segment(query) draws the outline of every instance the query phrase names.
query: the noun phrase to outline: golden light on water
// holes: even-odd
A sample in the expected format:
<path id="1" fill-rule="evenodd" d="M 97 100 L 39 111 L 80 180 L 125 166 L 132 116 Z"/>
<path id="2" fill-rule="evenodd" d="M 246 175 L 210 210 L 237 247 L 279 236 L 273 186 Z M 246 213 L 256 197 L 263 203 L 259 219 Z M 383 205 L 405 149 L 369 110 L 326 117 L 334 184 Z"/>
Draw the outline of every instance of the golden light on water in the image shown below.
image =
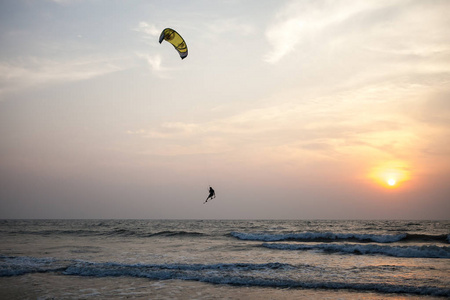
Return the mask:
<path id="1" fill-rule="evenodd" d="M 369 174 L 370 178 L 380 185 L 387 188 L 395 188 L 401 186 L 405 182 L 409 180 L 411 176 L 409 169 L 409 165 L 405 162 L 401 161 L 392 161 L 383 163 L 373 168 Z"/>

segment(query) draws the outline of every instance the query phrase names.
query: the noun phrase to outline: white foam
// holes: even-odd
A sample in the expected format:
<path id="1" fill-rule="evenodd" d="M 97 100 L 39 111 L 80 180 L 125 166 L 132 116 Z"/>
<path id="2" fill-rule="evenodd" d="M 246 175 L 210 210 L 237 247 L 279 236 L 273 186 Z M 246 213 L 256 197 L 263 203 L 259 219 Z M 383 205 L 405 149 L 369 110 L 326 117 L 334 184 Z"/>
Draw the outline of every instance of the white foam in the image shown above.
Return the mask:
<path id="1" fill-rule="evenodd" d="M 11 276 L 22 275 L 28 273 L 42 272 L 46 272 L 50 270 L 54 270 L 59 267 L 55 265 L 55 259 L 51 258 L 39 258 L 23 256 L 24 257 L 14 257 L 0 256 L 0 276 Z"/>
<path id="2" fill-rule="evenodd" d="M 266 263 L 262 264 L 242 263 L 216 264 L 128 264 L 108 262 L 104 263 L 99 263 L 77 260 L 63 261 L 67 264 L 64 271 L 58 274 L 65 275 L 70 275 L 100 277 L 117 277 L 122 276 L 127 277 L 148 278 L 154 280 L 167 280 L 171 279 L 199 281 L 214 284 L 226 284 L 250 286 L 295 288 L 315 288 L 338 289 L 371 290 L 390 293 L 407 293 L 450 297 L 450 289 L 423 285 L 419 286 L 412 286 L 399 284 L 379 283 L 361 283 L 324 280 L 320 277 L 302 278 L 289 278 L 284 274 L 305 268 L 305 265 L 300 266 L 278 263 Z M 51 258 L 15 257 L 0 257 L 0 271 L 7 265 L 30 271 L 61 271 L 54 268 L 59 262 Z M 358 246 L 358 251 L 367 252 L 383 249 L 398 248 L 394 247 L 374 245 L 353 245 L 321 244 L 319 248 L 338 249 L 345 251 L 352 251 L 351 247 Z M 302 246 L 312 250 L 315 245 L 287 244 L 275 243 L 273 244 L 263 244 L 267 247 L 294 250 L 299 250 Z M 404 247 L 403 251 L 414 251 L 422 247 Z M 96 290 L 83 290 L 95 297 Z M 421 250 L 434 250 L 428 246 Z M 9 276 L 20 275 L 11 272 Z M 392 249 L 392 251 L 399 251 L 399 249 Z"/>
<path id="3" fill-rule="evenodd" d="M 319 240 L 348 240 L 369 241 L 381 243 L 390 243 L 397 242 L 407 237 L 407 234 L 387 235 L 363 234 L 348 233 L 316 232 L 292 233 L 281 234 L 261 233 L 251 233 L 231 232 L 232 236 L 242 240 L 264 241 L 268 242 L 273 241 L 281 241 L 294 240 L 301 241 L 312 240 L 310 241 Z"/>
<path id="4" fill-rule="evenodd" d="M 360 254 L 379 254 L 398 257 L 423 258 L 450 258 L 450 247 L 444 246 L 445 247 L 433 246 L 393 246 L 370 244 L 314 244 L 316 245 L 305 244 L 270 243 L 264 243 L 263 246 L 267 248 L 282 250 L 319 250 L 333 252 Z"/>

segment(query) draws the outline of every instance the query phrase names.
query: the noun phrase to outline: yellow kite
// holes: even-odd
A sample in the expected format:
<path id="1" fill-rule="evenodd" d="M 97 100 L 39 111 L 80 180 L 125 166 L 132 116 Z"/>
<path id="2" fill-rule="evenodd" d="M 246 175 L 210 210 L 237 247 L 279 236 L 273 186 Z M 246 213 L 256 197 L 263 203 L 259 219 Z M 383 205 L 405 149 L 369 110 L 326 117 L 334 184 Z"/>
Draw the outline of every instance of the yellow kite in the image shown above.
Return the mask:
<path id="1" fill-rule="evenodd" d="M 172 44 L 178 52 L 181 58 L 182 59 L 186 58 L 188 54 L 188 51 L 187 46 L 183 38 L 174 30 L 170 28 L 167 28 L 162 31 L 159 39 L 159 43 L 161 44 L 163 40 L 164 40 Z"/>

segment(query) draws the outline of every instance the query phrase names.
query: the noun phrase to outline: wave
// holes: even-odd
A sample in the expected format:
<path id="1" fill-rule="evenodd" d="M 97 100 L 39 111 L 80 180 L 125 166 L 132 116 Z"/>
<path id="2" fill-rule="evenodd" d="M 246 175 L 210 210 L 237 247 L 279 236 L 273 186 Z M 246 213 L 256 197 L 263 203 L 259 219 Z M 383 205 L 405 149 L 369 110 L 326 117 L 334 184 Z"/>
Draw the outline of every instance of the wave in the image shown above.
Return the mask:
<path id="1" fill-rule="evenodd" d="M 126 229 L 100 230 L 85 230 L 82 229 L 78 230 L 47 230 L 27 231 L 23 230 L 11 231 L 2 231 L 2 233 L 6 233 L 12 235 L 31 235 L 48 236 L 67 235 L 83 237 L 84 236 L 95 236 L 116 237 L 114 236 L 123 237 L 142 237 L 140 238 L 148 237 L 165 236 L 169 237 L 178 236 L 206 236 L 208 235 L 200 232 L 176 231 L 163 231 L 151 232 L 130 230 Z"/>
<path id="2" fill-rule="evenodd" d="M 312 271 L 313 266 L 305 265 L 296 266 L 282 263 L 265 263 L 261 264 L 243 263 L 215 264 L 128 264 L 107 262 L 99 263 L 74 260 L 59 261 L 52 258 L 15 257 L 0 256 L 0 276 L 14 276 L 37 272 L 56 272 L 60 275 L 100 277 L 128 277 L 145 278 L 153 280 L 188 280 L 216 284 L 225 284 L 243 286 L 286 288 L 338 289 L 350 289 L 362 291 L 373 291 L 385 293 L 405 293 L 423 295 L 450 297 L 450 289 L 441 287 L 423 285 L 419 286 L 390 283 L 380 283 L 341 281 L 328 280 L 320 276 L 313 278 L 309 275 L 303 279 L 286 277 L 285 274 L 291 271 L 296 275 L 300 269 L 309 268 L 308 272 Z"/>
<path id="3" fill-rule="evenodd" d="M 343 240 L 350 241 L 369 242 L 388 243 L 397 242 L 407 237 L 406 234 L 390 235 L 361 234 L 350 233 L 348 234 L 341 233 L 323 232 L 314 232 L 294 233 L 280 234 L 258 233 L 249 233 L 231 232 L 232 236 L 242 240 L 264 241 L 268 242 L 275 241 L 308 241 L 321 242 Z"/>
<path id="4" fill-rule="evenodd" d="M 208 235 L 200 232 L 196 232 L 178 231 L 162 231 L 155 233 L 147 235 L 150 236 L 190 236 L 206 236 Z"/>
<path id="5" fill-rule="evenodd" d="M 60 260 L 53 258 L 40 258 L 24 256 L 20 257 L 10 256 L 0 256 L 0 277 L 4 277 L 22 275 L 29 273 L 61 272 L 65 275 L 94 276 L 98 277 L 113 276 L 131 276 L 153 278 L 151 275 L 158 275 L 153 279 L 161 279 L 158 274 L 166 272 L 174 272 L 179 273 L 191 271 L 242 271 L 273 270 L 292 269 L 295 267 L 289 264 L 277 263 L 255 264 L 250 263 L 208 264 L 132 264 L 110 263 L 96 263 L 79 260 Z"/>
<path id="6" fill-rule="evenodd" d="M 296 269 L 296 267 L 291 265 L 278 263 L 258 264 L 221 264 L 205 265 L 201 264 L 187 265 L 140 265 L 142 264 L 133 265 L 106 263 L 101 264 L 91 263 L 83 263 L 76 266 L 70 267 L 63 273 L 66 275 L 89 276 L 101 277 L 110 276 L 116 277 L 121 276 L 141 277 L 156 280 L 186 280 L 197 281 L 216 284 L 225 284 L 241 286 L 249 286 L 283 288 L 299 288 L 348 289 L 389 293 L 406 293 L 424 295 L 443 296 L 450 297 L 450 289 L 427 286 L 418 287 L 414 286 L 377 283 L 356 283 L 324 281 L 303 281 L 288 279 L 282 279 L 274 277 L 244 276 L 237 275 L 244 271 L 260 271 L 263 273 L 273 270 L 284 269 Z"/>
<path id="7" fill-rule="evenodd" d="M 176 236 L 180 237 L 199 236 L 206 236 L 206 234 L 199 232 L 177 231 L 171 231 L 169 230 L 154 232 L 137 231 L 122 229 L 118 229 L 106 233 L 103 235 L 114 236 L 118 236 L 141 237 L 155 237 L 159 236 L 172 237 Z"/>
<path id="8" fill-rule="evenodd" d="M 23 275 L 29 273 L 37 273 L 54 272 L 59 271 L 64 269 L 58 262 L 55 258 L 46 258 L 24 257 L 20 257 L 0 256 L 0 277 Z"/>
<path id="9" fill-rule="evenodd" d="M 436 246 L 393 246 L 370 244 L 360 245 L 362 244 L 314 244 L 316 245 L 305 244 L 269 243 L 265 243 L 261 245 L 267 248 L 281 250 L 319 250 L 327 252 L 349 253 L 354 254 L 378 254 L 397 257 L 420 258 L 450 258 L 450 247 L 442 246 L 444 247 Z"/>
<path id="10" fill-rule="evenodd" d="M 182 275 L 194 271 L 226 271 L 230 272 L 245 271 L 271 270 L 290 269 L 294 269 L 295 267 L 288 264 L 276 263 L 257 264 L 247 263 L 213 264 L 131 264 L 133 265 L 116 263 L 96 263 L 79 261 L 75 264 L 68 267 L 63 273 L 66 275 L 93 276 L 98 276 L 102 277 L 107 276 L 122 276 L 126 275 L 130 276 L 143 277 L 154 279 L 164 279 L 168 273 L 177 273 L 179 277 L 178 279 L 187 279 Z M 165 275 L 161 277 L 162 274 L 166 274 Z M 170 279 L 173 279 L 171 275 Z"/>
<path id="11" fill-rule="evenodd" d="M 433 242 L 450 243 L 450 234 L 448 235 L 442 234 L 444 235 L 437 235 L 417 234 L 407 234 L 404 240 L 404 241 L 421 242 Z"/>
<path id="12" fill-rule="evenodd" d="M 285 233 L 287 234 L 257 233 L 253 233 L 231 232 L 230 235 L 240 240 L 261 241 L 267 242 L 284 241 L 295 241 L 326 242 L 339 241 L 362 242 L 390 243 L 401 242 L 431 242 L 450 243 L 450 235 L 436 235 L 414 234 L 407 234 L 407 233 L 387 235 L 369 234 L 343 233 L 321 232 Z"/>

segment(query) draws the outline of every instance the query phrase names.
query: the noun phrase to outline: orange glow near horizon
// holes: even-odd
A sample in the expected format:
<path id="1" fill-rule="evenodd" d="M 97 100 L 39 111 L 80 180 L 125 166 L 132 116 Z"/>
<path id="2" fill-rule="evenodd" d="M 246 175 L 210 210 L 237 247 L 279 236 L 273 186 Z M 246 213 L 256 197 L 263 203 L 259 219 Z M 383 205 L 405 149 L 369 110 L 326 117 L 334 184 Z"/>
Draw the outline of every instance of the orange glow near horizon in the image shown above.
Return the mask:
<path id="1" fill-rule="evenodd" d="M 392 161 L 380 165 L 372 169 L 369 174 L 369 178 L 373 179 L 377 184 L 386 188 L 393 189 L 397 188 L 410 179 L 411 175 L 410 174 L 409 167 L 407 163 L 399 161 Z"/>

